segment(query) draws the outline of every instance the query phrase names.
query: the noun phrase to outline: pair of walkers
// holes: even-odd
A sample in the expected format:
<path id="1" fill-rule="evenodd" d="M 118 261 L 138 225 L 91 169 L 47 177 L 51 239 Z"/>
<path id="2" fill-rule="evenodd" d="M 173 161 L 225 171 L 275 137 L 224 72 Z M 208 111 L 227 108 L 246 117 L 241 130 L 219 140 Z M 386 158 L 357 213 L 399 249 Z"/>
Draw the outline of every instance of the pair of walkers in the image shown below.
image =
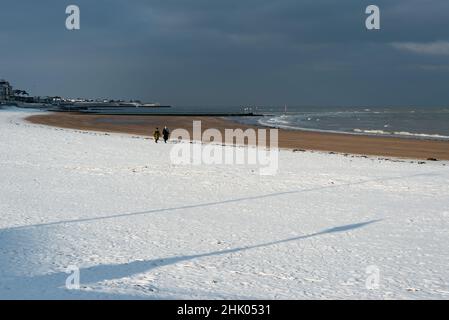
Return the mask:
<path id="1" fill-rule="evenodd" d="M 170 132 L 166 125 L 162 132 L 162 136 L 165 143 L 167 143 L 167 141 L 169 138 Z M 157 144 L 161 136 L 161 132 L 160 134 L 159 128 L 156 128 L 156 129 L 153 134 L 154 139 Z"/>

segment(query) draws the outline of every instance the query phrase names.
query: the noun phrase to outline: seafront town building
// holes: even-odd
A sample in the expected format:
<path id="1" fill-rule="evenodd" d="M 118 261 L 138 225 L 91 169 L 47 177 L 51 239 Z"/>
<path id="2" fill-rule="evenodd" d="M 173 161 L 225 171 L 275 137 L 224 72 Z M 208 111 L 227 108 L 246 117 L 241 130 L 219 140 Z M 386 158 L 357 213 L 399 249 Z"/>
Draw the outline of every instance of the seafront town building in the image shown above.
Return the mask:
<path id="1" fill-rule="evenodd" d="M 12 87 L 8 81 L 2 79 L 1 81 L 0 79 L 0 101 L 6 101 L 10 100 L 13 95 L 13 92 Z"/>

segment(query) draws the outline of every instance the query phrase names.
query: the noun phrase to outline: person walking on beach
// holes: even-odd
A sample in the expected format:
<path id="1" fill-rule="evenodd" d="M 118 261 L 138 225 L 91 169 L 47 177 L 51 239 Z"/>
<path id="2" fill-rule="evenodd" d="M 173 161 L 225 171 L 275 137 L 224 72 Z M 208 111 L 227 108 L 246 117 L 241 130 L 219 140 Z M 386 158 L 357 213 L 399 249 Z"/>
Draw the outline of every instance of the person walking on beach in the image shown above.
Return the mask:
<path id="1" fill-rule="evenodd" d="M 169 138 L 170 131 L 169 130 L 167 127 L 168 126 L 165 126 L 162 133 L 163 137 L 165 143 L 167 143 L 167 141 Z"/>
<path id="2" fill-rule="evenodd" d="M 160 135 L 161 135 L 159 130 L 157 127 L 153 134 L 154 139 L 157 144 L 158 142 L 158 141 L 160 137 Z"/>

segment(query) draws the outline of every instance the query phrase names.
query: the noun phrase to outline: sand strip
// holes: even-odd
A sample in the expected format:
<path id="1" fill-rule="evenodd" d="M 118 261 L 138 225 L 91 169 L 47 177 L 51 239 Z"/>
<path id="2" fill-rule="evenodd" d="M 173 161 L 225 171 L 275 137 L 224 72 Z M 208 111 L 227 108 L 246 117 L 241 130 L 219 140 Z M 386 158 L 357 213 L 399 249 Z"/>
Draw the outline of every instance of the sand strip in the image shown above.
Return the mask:
<path id="1" fill-rule="evenodd" d="M 342 134 L 287 130 L 280 129 L 279 134 L 279 147 L 284 148 L 303 150 L 314 150 L 353 154 L 416 159 L 428 159 L 449 160 L 449 141 L 425 140 L 408 138 L 382 137 Z M 165 124 L 171 129 L 182 128 L 192 132 L 192 120 L 202 120 L 202 129 L 215 128 L 219 130 L 224 134 L 224 129 L 233 129 L 240 128 L 244 130 L 251 127 L 218 117 L 192 116 L 125 116 L 103 115 L 91 115 L 71 113 L 47 113 L 49 114 L 31 116 L 26 119 L 33 123 L 66 128 L 107 132 L 114 132 L 150 136 L 156 127 L 163 128 Z"/>

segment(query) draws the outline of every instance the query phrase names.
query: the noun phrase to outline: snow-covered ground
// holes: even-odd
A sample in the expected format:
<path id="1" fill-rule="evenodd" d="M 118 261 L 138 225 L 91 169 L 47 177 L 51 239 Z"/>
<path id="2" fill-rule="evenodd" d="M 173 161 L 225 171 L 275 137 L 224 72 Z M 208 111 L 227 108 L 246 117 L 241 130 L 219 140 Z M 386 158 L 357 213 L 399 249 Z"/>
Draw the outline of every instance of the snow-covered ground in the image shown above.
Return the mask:
<path id="1" fill-rule="evenodd" d="M 269 299 L 352 298 L 356 299 L 393 298 L 449 298 L 449 165 L 443 162 L 396 162 L 315 152 L 280 151 L 280 172 L 274 176 L 260 176 L 254 168 L 243 166 L 174 166 L 169 161 L 170 144 L 155 144 L 150 140 L 129 135 L 85 132 L 34 125 L 23 121 L 25 113 L 2 110 L 0 118 L 0 298 L 93 298 L 120 299 L 133 298 L 156 299 L 226 299 L 230 298 Z M 81 286 L 79 290 L 66 290 L 67 266 L 80 267 Z M 366 279 L 375 279 L 379 270 L 379 289 L 367 290 Z"/>

